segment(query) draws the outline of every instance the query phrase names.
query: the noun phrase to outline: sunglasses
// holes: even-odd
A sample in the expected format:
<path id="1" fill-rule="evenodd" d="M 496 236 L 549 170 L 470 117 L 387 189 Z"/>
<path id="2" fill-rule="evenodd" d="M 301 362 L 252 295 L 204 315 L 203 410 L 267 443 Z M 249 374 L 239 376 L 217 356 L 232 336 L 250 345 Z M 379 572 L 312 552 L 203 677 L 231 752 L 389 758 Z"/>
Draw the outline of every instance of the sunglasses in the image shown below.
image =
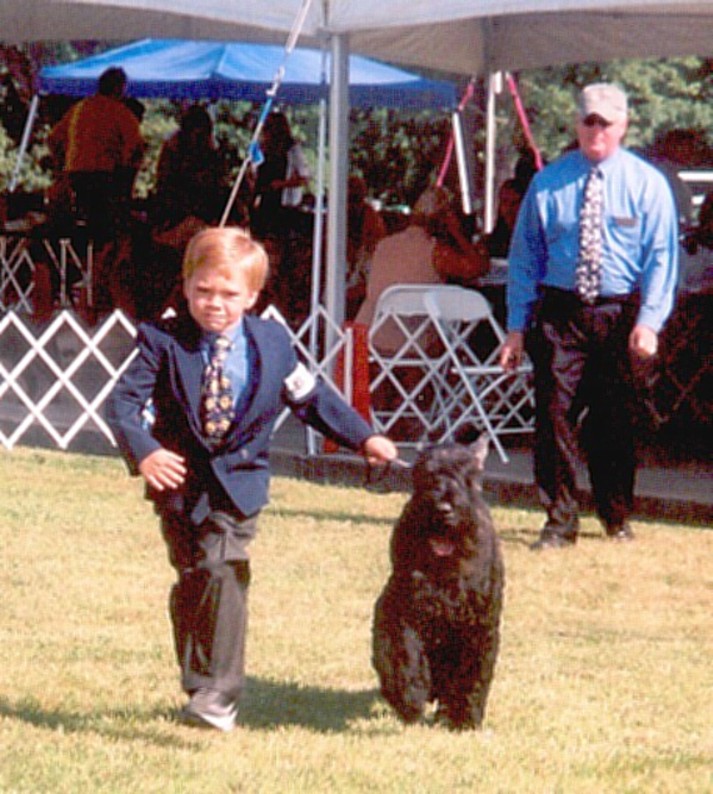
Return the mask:
<path id="1" fill-rule="evenodd" d="M 591 128 L 597 126 L 606 129 L 612 126 L 613 122 L 610 122 L 595 114 L 592 114 L 583 119 L 583 123 L 585 127 Z"/>

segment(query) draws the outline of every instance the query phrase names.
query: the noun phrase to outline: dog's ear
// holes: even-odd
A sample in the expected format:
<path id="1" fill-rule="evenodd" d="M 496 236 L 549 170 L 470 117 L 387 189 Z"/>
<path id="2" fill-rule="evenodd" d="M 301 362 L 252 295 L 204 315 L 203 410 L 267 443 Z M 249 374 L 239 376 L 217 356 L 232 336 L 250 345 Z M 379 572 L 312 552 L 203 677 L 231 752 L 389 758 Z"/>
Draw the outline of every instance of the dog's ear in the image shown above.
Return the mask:
<path id="1" fill-rule="evenodd" d="M 483 473 L 489 450 L 489 441 L 486 434 L 482 433 L 475 442 L 471 444 L 469 448 L 472 453 L 475 462 L 479 472 Z"/>

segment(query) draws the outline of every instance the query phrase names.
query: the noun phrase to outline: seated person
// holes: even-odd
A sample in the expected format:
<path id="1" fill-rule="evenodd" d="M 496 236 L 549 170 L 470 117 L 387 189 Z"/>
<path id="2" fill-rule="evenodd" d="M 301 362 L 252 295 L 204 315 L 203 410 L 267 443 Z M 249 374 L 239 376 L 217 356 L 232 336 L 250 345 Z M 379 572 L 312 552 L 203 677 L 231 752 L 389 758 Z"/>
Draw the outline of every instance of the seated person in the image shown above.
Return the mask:
<path id="1" fill-rule="evenodd" d="M 346 315 L 349 320 L 353 318 L 366 295 L 366 282 L 370 268 L 371 258 L 377 245 L 386 235 L 386 226 L 379 213 L 367 200 L 367 186 L 363 179 L 357 176 L 350 176 L 348 184 L 347 251 L 347 306 Z"/>
<path id="2" fill-rule="evenodd" d="M 496 223 L 492 230 L 485 238 L 485 242 L 489 255 L 494 258 L 507 259 L 510 242 L 522 197 L 516 188 L 514 179 L 508 179 L 501 186 L 498 196 L 498 205 Z"/>
<path id="3" fill-rule="evenodd" d="M 532 178 L 536 172 L 535 159 L 531 151 L 526 151 L 519 157 L 515 167 L 514 176 L 503 183 L 499 191 L 496 223 L 493 229 L 485 238 L 485 243 L 491 258 L 507 258 L 509 249 L 510 241 L 516 222 L 520 204 Z"/>
<path id="4" fill-rule="evenodd" d="M 355 322 L 368 325 L 372 322 L 379 297 L 386 288 L 395 284 L 432 284 L 457 283 L 472 287 L 489 270 L 489 260 L 485 248 L 473 246 L 462 231 L 459 217 L 453 209 L 447 191 L 442 188 L 429 188 L 419 198 L 414 208 L 410 224 L 403 230 L 385 238 L 376 246 L 367 283 L 366 297 L 355 317 Z M 395 352 L 403 341 L 400 332 L 385 325 L 377 334 L 376 344 L 384 353 Z"/>

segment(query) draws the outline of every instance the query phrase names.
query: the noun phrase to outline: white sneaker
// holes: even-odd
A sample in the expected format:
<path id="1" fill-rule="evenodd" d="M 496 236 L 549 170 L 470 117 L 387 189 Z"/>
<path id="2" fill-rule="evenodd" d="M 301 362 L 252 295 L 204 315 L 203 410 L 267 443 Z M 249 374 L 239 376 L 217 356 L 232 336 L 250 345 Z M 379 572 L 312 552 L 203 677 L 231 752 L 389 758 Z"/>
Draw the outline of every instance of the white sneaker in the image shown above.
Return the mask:
<path id="1" fill-rule="evenodd" d="M 182 720 L 188 724 L 203 727 L 211 727 L 226 732 L 233 730 L 237 722 L 238 708 L 233 700 L 228 701 L 224 695 L 217 691 L 205 688 L 200 688 L 193 693 L 190 700 L 182 710 L 180 715 Z"/>

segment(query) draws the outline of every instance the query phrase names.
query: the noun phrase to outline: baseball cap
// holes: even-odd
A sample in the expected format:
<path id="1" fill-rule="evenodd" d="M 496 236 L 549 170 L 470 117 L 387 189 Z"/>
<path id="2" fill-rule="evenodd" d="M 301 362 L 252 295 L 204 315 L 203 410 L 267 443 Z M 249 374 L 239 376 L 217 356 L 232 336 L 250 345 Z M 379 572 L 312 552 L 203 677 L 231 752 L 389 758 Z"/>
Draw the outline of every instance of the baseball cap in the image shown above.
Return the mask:
<path id="1" fill-rule="evenodd" d="M 613 122 L 627 118 L 627 98 L 624 92 L 616 85 L 607 83 L 596 83 L 585 87 L 580 94 L 579 105 L 579 114 L 582 119 L 592 115 L 599 116 L 608 122 Z"/>

